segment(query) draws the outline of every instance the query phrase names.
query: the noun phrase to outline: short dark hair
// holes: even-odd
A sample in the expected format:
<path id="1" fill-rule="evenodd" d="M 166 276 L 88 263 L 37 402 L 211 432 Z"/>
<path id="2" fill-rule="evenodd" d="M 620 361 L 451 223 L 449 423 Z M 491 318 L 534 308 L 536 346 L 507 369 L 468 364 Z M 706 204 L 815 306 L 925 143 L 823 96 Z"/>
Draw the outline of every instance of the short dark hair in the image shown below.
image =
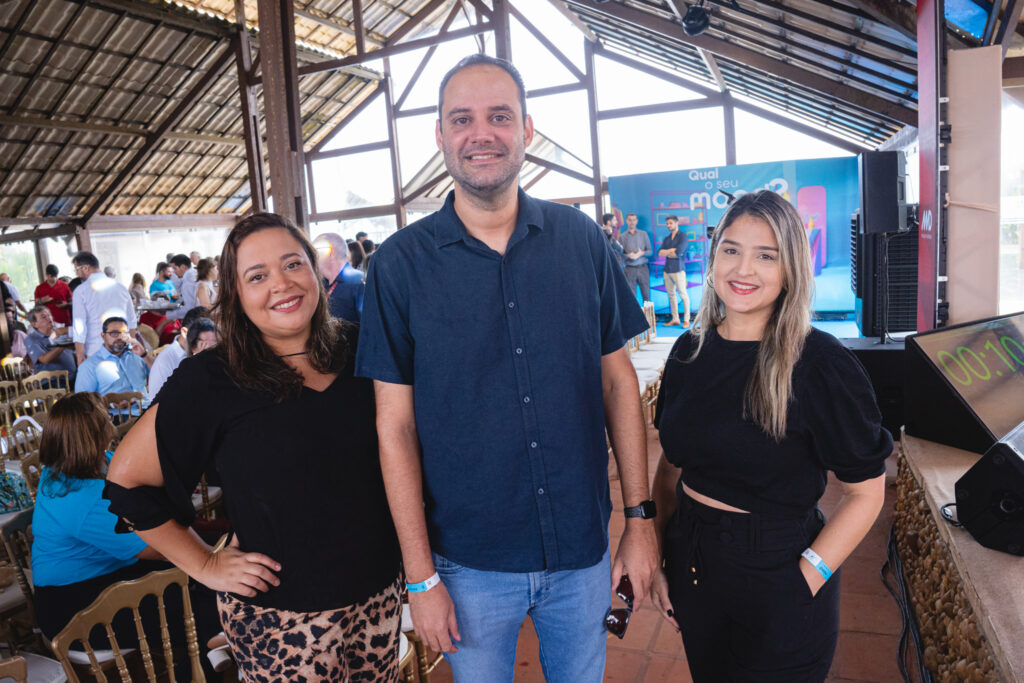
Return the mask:
<path id="1" fill-rule="evenodd" d="M 615 215 L 611 213 L 606 213 L 602 215 L 602 224 L 607 224 L 607 223 L 615 218 Z"/>
<path id="2" fill-rule="evenodd" d="M 673 220 L 678 223 L 680 221 L 679 220 L 678 216 L 674 215 L 667 215 L 665 219 L 666 221 Z"/>
<path id="3" fill-rule="evenodd" d="M 158 275 L 164 271 L 170 265 L 166 262 L 162 261 L 157 264 L 155 271 Z"/>
<path id="4" fill-rule="evenodd" d="M 125 318 L 117 316 L 112 316 L 103 320 L 101 331 L 106 334 L 109 324 L 117 322 L 127 325 L 127 322 Z"/>
<path id="5" fill-rule="evenodd" d="M 200 317 L 187 326 L 186 342 L 189 352 L 195 347 L 199 340 L 200 335 L 204 332 L 219 332 L 216 325 L 209 317 Z"/>
<path id="6" fill-rule="evenodd" d="M 374 251 L 376 247 L 375 243 L 371 239 L 367 239 L 362 242 L 362 245 L 365 253 L 368 255 Z"/>
<path id="7" fill-rule="evenodd" d="M 81 266 L 83 265 L 98 269 L 100 266 L 99 261 L 95 255 L 88 251 L 78 251 L 72 259 L 73 264 L 77 266 Z"/>
<path id="8" fill-rule="evenodd" d="M 438 106 L 438 119 L 441 120 L 443 105 L 444 91 L 449 81 L 460 71 L 467 68 L 481 65 L 494 66 L 503 70 L 512 78 L 519 91 L 519 99 L 521 107 L 521 114 L 524 120 L 527 113 L 525 86 L 521 74 L 511 63 L 506 60 L 480 53 L 466 56 L 461 60 L 450 70 L 444 76 L 439 87 Z"/>
<path id="9" fill-rule="evenodd" d="M 191 259 L 187 255 L 183 254 L 177 254 L 171 258 L 170 263 L 171 265 L 192 267 Z"/>
<path id="10" fill-rule="evenodd" d="M 631 211 L 626 214 L 626 218 L 631 217 L 629 216 L 637 217 L 637 215 L 635 212 Z"/>
<path id="11" fill-rule="evenodd" d="M 210 317 L 210 312 L 208 308 L 201 306 L 196 306 L 187 312 L 181 321 L 181 327 L 188 329 L 198 320 Z"/>
<path id="12" fill-rule="evenodd" d="M 45 268 L 45 273 L 47 276 L 56 277 L 59 275 L 59 270 L 57 266 L 53 264 L 48 264 Z"/>
<path id="13" fill-rule="evenodd" d="M 356 233 L 355 238 L 358 241 L 361 237 L 364 238 L 368 237 L 367 233 L 362 231 Z"/>
<path id="14" fill-rule="evenodd" d="M 37 305 L 30 309 L 27 314 L 27 318 L 30 324 L 34 323 L 37 315 L 42 312 L 48 310 L 45 306 L 41 305 Z"/>

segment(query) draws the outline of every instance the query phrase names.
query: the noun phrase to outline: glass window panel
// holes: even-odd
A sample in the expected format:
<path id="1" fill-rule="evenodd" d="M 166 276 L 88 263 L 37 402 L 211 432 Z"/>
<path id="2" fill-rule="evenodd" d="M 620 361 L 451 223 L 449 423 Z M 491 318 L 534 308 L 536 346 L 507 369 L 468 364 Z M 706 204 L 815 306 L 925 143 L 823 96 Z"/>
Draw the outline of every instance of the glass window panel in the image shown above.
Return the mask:
<path id="1" fill-rule="evenodd" d="M 313 161 L 313 178 L 315 190 L 316 208 L 318 213 L 392 203 L 394 199 L 389 153 L 386 149 Z"/>
<path id="2" fill-rule="evenodd" d="M 32 307 L 32 300 L 35 287 L 40 281 L 36 263 L 34 245 L 31 241 L 0 245 L 0 272 L 7 273 L 11 279 L 11 283 L 15 285 L 23 305 L 27 308 Z"/>
<path id="3" fill-rule="evenodd" d="M 735 110 L 736 147 L 737 163 L 742 164 L 801 159 L 853 156 L 850 152 L 823 141 L 741 110 Z"/>
<path id="4" fill-rule="evenodd" d="M 93 251 L 100 262 L 101 268 L 113 266 L 118 281 L 129 287 L 134 273 L 142 274 L 147 287 L 154 277 L 157 263 L 166 260 L 167 254 L 188 254 L 193 250 L 197 251 L 204 257 L 211 257 L 220 255 L 228 230 L 224 228 L 190 229 L 112 232 L 96 233 L 91 236 Z"/>
<path id="5" fill-rule="evenodd" d="M 388 139 L 386 111 L 384 97 L 378 96 L 369 106 L 347 124 L 323 149 L 327 151 Z"/>
<path id="6" fill-rule="evenodd" d="M 311 238 L 314 239 L 318 236 L 325 233 L 337 233 L 347 240 L 355 238 L 357 232 L 366 232 L 368 238 L 378 245 L 388 236 L 396 231 L 396 221 L 394 215 L 391 215 L 343 221 L 325 221 L 313 224 L 311 228 Z"/>
<path id="7" fill-rule="evenodd" d="M 49 238 L 41 241 L 40 244 L 45 251 L 48 263 L 57 266 L 60 276 L 74 277 L 74 269 L 70 258 L 77 252 L 77 244 L 73 234 L 64 238 Z"/>
<path id="8" fill-rule="evenodd" d="M 597 55 L 595 62 L 598 107 L 603 110 L 675 101 L 699 99 L 705 96 Z"/>
<path id="9" fill-rule="evenodd" d="M 599 138 L 601 146 L 601 163 L 603 176 L 611 176 L 725 165 L 724 130 L 721 107 L 609 120 L 599 122 Z"/>
<path id="10" fill-rule="evenodd" d="M 1024 148 L 1024 86 L 1012 89 L 1021 94 L 1014 98 L 1004 92 L 1002 113 L 1001 198 L 1001 219 L 999 255 L 999 312 L 1003 314 L 1024 310 L 1024 156 L 1012 152 Z"/>

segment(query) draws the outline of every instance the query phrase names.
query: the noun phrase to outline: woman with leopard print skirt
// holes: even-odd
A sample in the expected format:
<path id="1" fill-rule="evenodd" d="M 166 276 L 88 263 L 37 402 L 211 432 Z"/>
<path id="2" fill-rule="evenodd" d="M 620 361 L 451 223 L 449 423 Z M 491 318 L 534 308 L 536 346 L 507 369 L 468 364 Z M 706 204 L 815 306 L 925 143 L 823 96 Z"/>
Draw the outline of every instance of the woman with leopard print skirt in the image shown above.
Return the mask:
<path id="1" fill-rule="evenodd" d="M 274 214 L 260 213 L 246 218 L 231 231 L 221 255 L 219 298 L 215 310 L 223 331 L 220 346 L 185 359 L 117 450 L 109 471 L 106 495 L 125 532 L 131 530 L 196 579 L 217 591 L 220 619 L 238 666 L 247 681 L 397 681 L 401 601 L 400 555 L 380 473 L 372 382 L 353 376 L 358 328 L 330 317 L 313 245 L 287 220 Z M 227 548 L 215 554 L 187 527 L 195 517 L 190 495 L 202 475 L 211 465 L 218 471 L 234 534 Z"/>

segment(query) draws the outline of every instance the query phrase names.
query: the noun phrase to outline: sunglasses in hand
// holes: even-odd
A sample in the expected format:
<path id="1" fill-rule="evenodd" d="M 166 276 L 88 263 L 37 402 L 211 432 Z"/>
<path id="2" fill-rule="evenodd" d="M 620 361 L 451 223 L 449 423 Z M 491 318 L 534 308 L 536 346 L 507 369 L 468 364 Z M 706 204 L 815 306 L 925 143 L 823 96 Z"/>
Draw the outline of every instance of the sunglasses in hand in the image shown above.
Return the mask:
<path id="1" fill-rule="evenodd" d="M 604 620 L 605 628 L 612 634 L 621 640 L 624 636 L 633 610 L 634 592 L 628 575 L 623 574 L 616 589 L 616 595 L 628 606 L 624 608 L 609 608 Z"/>

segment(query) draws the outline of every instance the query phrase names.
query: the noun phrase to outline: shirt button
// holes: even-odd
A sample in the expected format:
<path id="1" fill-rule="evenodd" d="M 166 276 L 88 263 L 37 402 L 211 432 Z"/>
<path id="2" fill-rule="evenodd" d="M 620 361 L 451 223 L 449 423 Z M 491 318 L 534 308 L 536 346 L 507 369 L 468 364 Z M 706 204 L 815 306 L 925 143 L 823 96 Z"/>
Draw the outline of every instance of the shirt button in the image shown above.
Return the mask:
<path id="1" fill-rule="evenodd" d="M 519 347 L 515 349 L 516 354 L 520 354 L 520 356 L 523 352 L 523 348 Z"/>
<path id="2" fill-rule="evenodd" d="M 529 403 L 530 402 L 530 398 L 529 396 L 525 396 L 523 399 L 524 404 L 525 403 Z"/>
<path id="3" fill-rule="evenodd" d="M 515 303 L 511 301 L 508 303 L 508 307 L 511 309 L 513 309 L 515 307 Z"/>
<path id="4" fill-rule="evenodd" d="M 538 494 L 542 495 L 544 494 L 544 490 L 543 488 L 539 488 L 538 490 Z"/>
<path id="5" fill-rule="evenodd" d="M 536 441 L 532 441 L 530 445 L 531 448 L 537 448 L 538 444 Z"/>

